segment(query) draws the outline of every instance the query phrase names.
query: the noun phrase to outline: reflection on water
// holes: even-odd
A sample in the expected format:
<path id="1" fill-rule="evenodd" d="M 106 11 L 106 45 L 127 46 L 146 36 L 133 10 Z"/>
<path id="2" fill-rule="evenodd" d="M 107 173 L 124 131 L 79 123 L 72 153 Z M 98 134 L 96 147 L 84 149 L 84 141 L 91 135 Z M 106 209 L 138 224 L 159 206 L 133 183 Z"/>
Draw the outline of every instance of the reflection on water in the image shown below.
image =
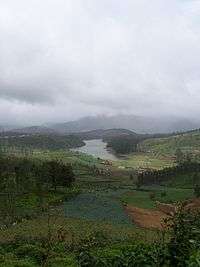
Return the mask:
<path id="1" fill-rule="evenodd" d="M 114 160 L 118 160 L 118 158 L 109 151 L 106 148 L 106 143 L 105 143 L 100 139 L 96 139 L 87 141 L 89 140 L 84 141 L 86 145 L 82 147 L 71 149 L 74 151 L 83 152 L 81 153 L 86 153 L 95 157 L 98 157 L 103 159 Z"/>

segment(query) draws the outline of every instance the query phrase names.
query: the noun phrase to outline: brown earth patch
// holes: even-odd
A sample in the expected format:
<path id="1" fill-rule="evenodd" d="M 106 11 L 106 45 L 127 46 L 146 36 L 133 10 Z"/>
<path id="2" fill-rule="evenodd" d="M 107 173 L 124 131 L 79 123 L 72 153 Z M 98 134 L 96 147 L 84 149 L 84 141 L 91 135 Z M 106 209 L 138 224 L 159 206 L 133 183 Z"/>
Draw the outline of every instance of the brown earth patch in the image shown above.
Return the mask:
<path id="1" fill-rule="evenodd" d="M 131 206 L 127 206 L 126 205 L 125 210 L 135 224 L 143 228 L 159 229 L 163 229 L 164 227 L 164 222 L 163 222 L 168 216 L 162 212 L 157 210 L 151 210 L 143 209 Z"/>
<path id="2" fill-rule="evenodd" d="M 184 208 L 185 210 L 198 211 L 196 212 L 200 211 L 200 198 L 196 198 L 191 201 L 188 201 L 183 204 L 185 204 Z"/>
<path id="3" fill-rule="evenodd" d="M 177 208 L 175 205 L 157 202 L 156 205 L 157 209 L 156 210 L 152 210 L 144 209 L 128 205 L 124 206 L 125 210 L 130 217 L 133 223 L 143 228 L 154 229 L 160 229 L 160 230 L 165 228 L 164 220 L 168 218 L 176 212 Z M 184 207 L 184 210 L 199 211 L 200 211 L 200 198 L 196 198 L 191 200 L 186 201 L 183 203 Z"/>

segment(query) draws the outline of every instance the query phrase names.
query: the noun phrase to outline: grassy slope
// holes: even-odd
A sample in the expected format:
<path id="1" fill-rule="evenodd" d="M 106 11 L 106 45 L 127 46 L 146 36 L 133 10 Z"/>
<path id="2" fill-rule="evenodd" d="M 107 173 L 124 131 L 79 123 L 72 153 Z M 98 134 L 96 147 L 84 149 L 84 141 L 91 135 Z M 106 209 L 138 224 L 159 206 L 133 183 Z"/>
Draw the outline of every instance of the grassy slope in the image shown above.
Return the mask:
<path id="1" fill-rule="evenodd" d="M 173 136 L 167 138 L 149 139 L 144 141 L 141 145 L 143 149 L 144 150 L 154 154 L 158 156 L 173 156 L 177 148 L 179 148 L 184 152 L 190 152 L 195 155 L 200 155 L 200 131 L 198 130 L 196 131 L 179 135 Z"/>
<path id="2" fill-rule="evenodd" d="M 124 159 L 114 164 L 119 165 L 136 169 L 139 168 L 146 168 L 161 169 L 159 168 L 169 167 L 174 165 L 174 163 L 173 159 L 169 158 L 170 157 L 157 156 L 152 153 L 136 153 L 128 155 L 124 158 Z"/>
<path id="3" fill-rule="evenodd" d="M 138 207 L 143 208 L 149 209 L 153 209 L 157 206 L 155 206 L 155 201 L 158 201 L 166 203 L 172 203 L 182 201 L 190 198 L 193 197 L 193 190 L 191 189 L 174 188 L 168 187 L 156 187 L 151 186 L 153 187 L 144 187 L 142 188 L 148 191 L 130 191 L 122 195 L 122 200 L 128 204 Z M 155 194 L 155 198 L 151 200 L 150 196 L 152 192 Z M 166 192 L 166 195 L 162 196 L 161 192 Z"/>

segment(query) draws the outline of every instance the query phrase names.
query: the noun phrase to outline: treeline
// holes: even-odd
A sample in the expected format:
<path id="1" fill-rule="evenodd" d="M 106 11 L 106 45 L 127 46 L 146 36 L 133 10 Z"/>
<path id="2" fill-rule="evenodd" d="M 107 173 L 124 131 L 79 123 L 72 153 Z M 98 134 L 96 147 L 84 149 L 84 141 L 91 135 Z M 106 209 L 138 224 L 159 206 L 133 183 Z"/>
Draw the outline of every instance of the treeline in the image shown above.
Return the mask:
<path id="1" fill-rule="evenodd" d="M 144 171 L 138 173 L 138 178 L 137 183 L 138 187 L 142 185 L 159 184 L 163 183 L 161 182 L 169 181 L 171 178 L 180 174 L 194 174 L 193 177 L 193 182 L 192 180 L 193 185 L 198 184 L 200 183 L 200 178 L 198 174 L 200 171 L 200 163 L 196 162 L 189 161 L 185 161 L 177 165 L 178 166 L 168 167 L 160 170 L 156 170 L 148 169 Z"/>
<path id="2" fill-rule="evenodd" d="M 127 154 L 133 152 L 137 152 L 138 150 L 138 145 L 143 139 L 144 141 L 143 137 L 141 137 L 138 135 L 125 135 L 127 136 L 122 136 L 111 138 L 107 140 L 107 147 L 112 149 L 118 154 Z"/>
<path id="3" fill-rule="evenodd" d="M 7 157 L 1 156 L 0 161 L 0 226 L 4 227 L 9 225 L 24 218 L 35 216 L 46 209 L 46 205 L 49 203 L 49 198 L 51 195 L 55 197 L 60 195 L 60 192 L 63 192 L 63 196 L 65 196 L 65 192 L 67 188 L 71 189 L 71 186 L 75 179 L 75 177 L 71 165 L 66 165 L 61 162 L 53 160 L 41 162 L 35 160 L 35 161 L 24 158 Z"/>
<path id="4" fill-rule="evenodd" d="M 153 139 L 167 137 L 174 135 L 172 134 L 138 134 L 135 133 L 131 134 L 125 134 L 120 136 L 108 137 L 103 138 L 103 142 L 107 142 L 107 147 L 112 149 L 118 154 L 126 154 L 134 152 L 140 152 L 141 150 L 140 146 L 138 145 L 142 142 L 147 139 Z"/>
<path id="5" fill-rule="evenodd" d="M 53 160 L 41 162 L 36 160 L 34 161 L 29 159 L 23 158 L 8 157 L 0 156 L 0 188 L 1 192 L 8 192 L 25 193 L 37 190 L 42 186 L 48 189 L 54 188 L 56 190 L 57 186 L 70 186 L 74 180 L 74 174 L 71 165 L 66 165 L 61 162 Z"/>
<path id="6" fill-rule="evenodd" d="M 18 136 L 20 135 L 16 136 L 4 136 L 0 137 L 0 146 L 1 150 L 4 150 L 4 148 L 9 147 L 23 148 L 38 149 L 53 150 L 70 148 L 83 146 L 85 144 L 84 143 L 79 137 L 71 135 L 61 136 L 63 135 L 24 135 Z"/>

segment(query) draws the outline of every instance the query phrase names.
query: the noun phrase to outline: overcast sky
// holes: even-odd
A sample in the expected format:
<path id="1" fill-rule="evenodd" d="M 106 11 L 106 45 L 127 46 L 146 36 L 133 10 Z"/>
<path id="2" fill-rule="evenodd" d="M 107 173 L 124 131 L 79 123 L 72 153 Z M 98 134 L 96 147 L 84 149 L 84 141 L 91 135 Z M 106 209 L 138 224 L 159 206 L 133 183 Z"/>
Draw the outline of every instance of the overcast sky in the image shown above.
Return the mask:
<path id="1" fill-rule="evenodd" d="M 78 118 L 86 115 L 128 113 L 140 115 L 183 115 L 187 117 L 199 117 L 200 107 L 200 0 L 50 0 L 0 0 L 0 123 L 21 123 L 36 124 L 55 121 L 66 121 Z"/>

